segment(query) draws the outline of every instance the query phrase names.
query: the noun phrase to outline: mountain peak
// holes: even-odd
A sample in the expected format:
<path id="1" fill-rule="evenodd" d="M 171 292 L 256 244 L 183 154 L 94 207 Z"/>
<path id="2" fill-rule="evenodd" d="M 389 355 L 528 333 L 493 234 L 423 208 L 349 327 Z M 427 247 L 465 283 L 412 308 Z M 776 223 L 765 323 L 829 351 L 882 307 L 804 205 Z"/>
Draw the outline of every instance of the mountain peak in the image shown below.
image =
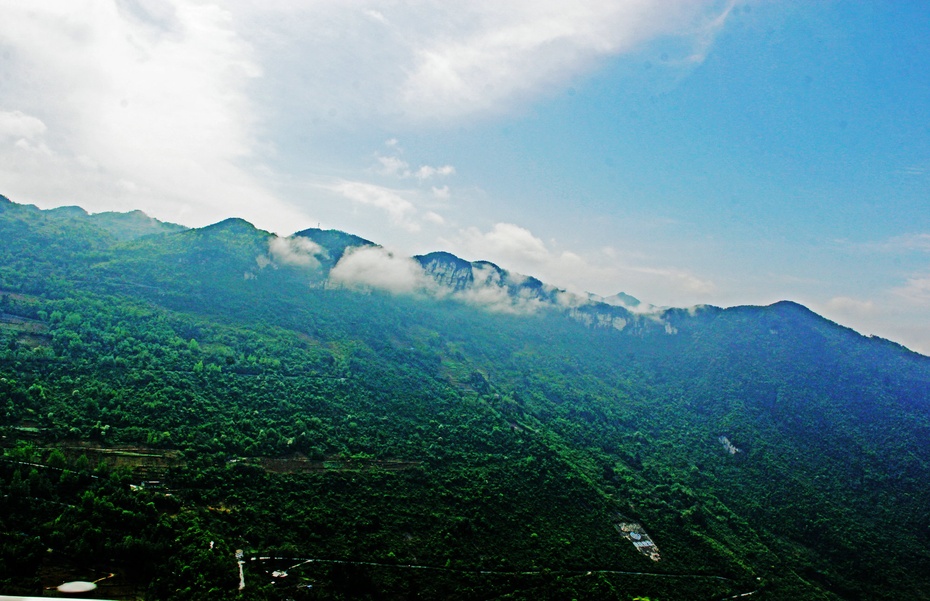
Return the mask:
<path id="1" fill-rule="evenodd" d="M 642 304 L 640 300 L 624 292 L 620 292 L 603 300 L 609 304 L 620 304 L 627 307 L 637 307 Z"/>
<path id="2" fill-rule="evenodd" d="M 254 230 L 258 229 L 253 224 L 241 218 L 231 217 L 215 223 L 199 228 L 200 231 L 214 231 L 242 229 Z"/>
<path id="3" fill-rule="evenodd" d="M 83 218 L 88 217 L 89 213 L 81 207 L 74 205 L 70 205 L 68 206 L 62 206 L 46 210 L 45 214 L 51 217 L 72 218 Z"/>
<path id="4" fill-rule="evenodd" d="M 305 238 L 317 244 L 325 250 L 328 256 L 320 259 L 321 263 L 328 268 L 335 266 L 349 248 L 360 247 L 378 246 L 376 243 L 355 235 L 339 230 L 332 229 L 326 230 L 318 228 L 309 228 L 295 233 L 293 237 Z"/>

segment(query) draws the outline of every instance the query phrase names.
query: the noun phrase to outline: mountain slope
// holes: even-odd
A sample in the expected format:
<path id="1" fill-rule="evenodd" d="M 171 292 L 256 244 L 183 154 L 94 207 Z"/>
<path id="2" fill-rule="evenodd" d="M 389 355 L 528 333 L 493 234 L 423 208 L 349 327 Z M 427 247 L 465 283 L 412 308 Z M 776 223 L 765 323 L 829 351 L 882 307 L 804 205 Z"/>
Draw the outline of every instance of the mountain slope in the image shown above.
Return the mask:
<path id="1" fill-rule="evenodd" d="M 53 217 L 9 202 L 0 206 L 0 233 L 6 241 L 0 275 L 0 403 L 6 460 L 1 463 L 0 592 L 36 593 L 48 568 L 117 572 L 129 591 L 154 598 L 238 598 L 235 548 L 254 556 L 318 560 L 287 571 L 298 561 L 248 560 L 246 598 L 604 598 L 719 599 L 747 593 L 762 599 L 928 599 L 930 546 L 930 359 L 879 339 L 865 338 L 790 302 L 764 307 L 673 309 L 644 314 L 578 297 L 486 262 L 468 262 L 443 252 L 404 260 L 348 233 L 306 230 L 288 241 L 233 219 L 205 228 L 124 239 L 89 219 Z M 345 266 L 362 258 L 406 277 L 402 288 L 371 277 L 355 288 Z M 145 469 L 171 490 L 126 492 Z M 137 474 L 92 465 L 114 461 L 131 444 Z"/>

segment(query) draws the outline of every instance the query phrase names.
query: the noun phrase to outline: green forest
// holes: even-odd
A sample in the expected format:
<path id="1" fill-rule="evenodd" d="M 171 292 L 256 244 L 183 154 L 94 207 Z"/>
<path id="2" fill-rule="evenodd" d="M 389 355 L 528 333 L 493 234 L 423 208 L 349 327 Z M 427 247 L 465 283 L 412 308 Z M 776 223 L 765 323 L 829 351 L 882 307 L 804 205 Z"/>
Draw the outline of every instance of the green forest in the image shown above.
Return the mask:
<path id="1" fill-rule="evenodd" d="M 276 237 L 236 218 L 197 230 L 161 223 L 138 212 L 89 214 L 74 206 L 46 211 L 0 199 L 0 594 L 42 596 L 67 580 L 98 581 L 94 594 L 103 599 L 545 599 L 754 600 L 930 599 L 930 359 L 884 339 L 864 337 L 789 301 L 763 307 L 672 309 L 648 316 L 594 303 L 565 311 L 552 304 L 530 312 L 494 311 L 447 294 L 427 296 L 333 285 L 328 275 L 351 249 L 374 244 L 343 232 L 310 230 L 299 233 L 318 260 L 288 261 L 273 252 Z M 544 300 L 556 294 L 535 281 L 500 290 Z M 435 255 L 429 264 L 472 269 L 461 260 Z"/>

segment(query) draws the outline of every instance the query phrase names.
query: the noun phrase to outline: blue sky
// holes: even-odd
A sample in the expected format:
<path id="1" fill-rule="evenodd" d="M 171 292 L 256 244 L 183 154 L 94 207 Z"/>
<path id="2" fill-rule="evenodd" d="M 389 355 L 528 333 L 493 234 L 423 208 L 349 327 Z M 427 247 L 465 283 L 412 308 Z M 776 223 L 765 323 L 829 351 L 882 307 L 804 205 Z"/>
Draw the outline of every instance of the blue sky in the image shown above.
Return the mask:
<path id="1" fill-rule="evenodd" d="M 568 289 L 608 295 L 623 291 L 660 306 L 762 304 L 794 299 L 843 324 L 930 354 L 930 7 L 920 2 L 757 2 L 605 0 L 443 3 L 322 0 L 210 1 L 148 0 L 34 2 L 13 0 L 0 9 L 0 194 L 44 207 L 76 203 L 92 211 L 141 209 L 161 219 L 198 227 L 234 215 L 281 234 L 319 225 L 353 232 L 408 254 L 445 249 L 472 260 L 486 259 Z"/>

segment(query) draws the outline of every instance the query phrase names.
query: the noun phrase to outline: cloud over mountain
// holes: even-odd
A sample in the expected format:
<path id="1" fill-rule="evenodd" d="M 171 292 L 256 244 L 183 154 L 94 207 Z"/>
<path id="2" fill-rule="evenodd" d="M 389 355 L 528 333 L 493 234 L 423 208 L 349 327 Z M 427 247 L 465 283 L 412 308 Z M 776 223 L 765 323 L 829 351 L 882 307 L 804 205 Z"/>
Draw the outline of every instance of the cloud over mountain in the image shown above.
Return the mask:
<path id="1" fill-rule="evenodd" d="M 514 224 L 496 223 L 486 233 L 474 227 L 460 231 L 458 236 L 446 242 L 449 247 L 464 255 L 485 257 L 521 272 L 532 273 L 555 285 L 569 288 L 580 294 L 590 292 L 614 294 L 620 290 L 603 290 L 605 284 L 638 291 L 650 298 L 661 298 L 671 290 L 683 298 L 694 299 L 693 304 L 701 303 L 701 298 L 714 290 L 714 282 L 683 269 L 643 265 L 644 261 L 640 256 L 635 262 L 617 254 L 613 249 L 604 249 L 600 252 L 583 256 L 575 252 L 553 248 L 554 242 L 548 244 L 527 229 Z"/>
<path id="2" fill-rule="evenodd" d="M 273 259 L 282 264 L 304 267 L 319 268 L 321 264 L 318 257 L 326 256 L 326 251 L 318 244 L 306 238 L 297 236 L 286 237 L 273 236 L 269 241 L 269 253 Z"/>
<path id="3" fill-rule="evenodd" d="M 413 259 L 396 254 L 379 246 L 350 248 L 329 274 L 331 284 L 352 288 L 372 288 L 398 294 L 410 294 L 423 291 L 429 287 L 430 283 L 425 276 L 421 267 Z"/>

